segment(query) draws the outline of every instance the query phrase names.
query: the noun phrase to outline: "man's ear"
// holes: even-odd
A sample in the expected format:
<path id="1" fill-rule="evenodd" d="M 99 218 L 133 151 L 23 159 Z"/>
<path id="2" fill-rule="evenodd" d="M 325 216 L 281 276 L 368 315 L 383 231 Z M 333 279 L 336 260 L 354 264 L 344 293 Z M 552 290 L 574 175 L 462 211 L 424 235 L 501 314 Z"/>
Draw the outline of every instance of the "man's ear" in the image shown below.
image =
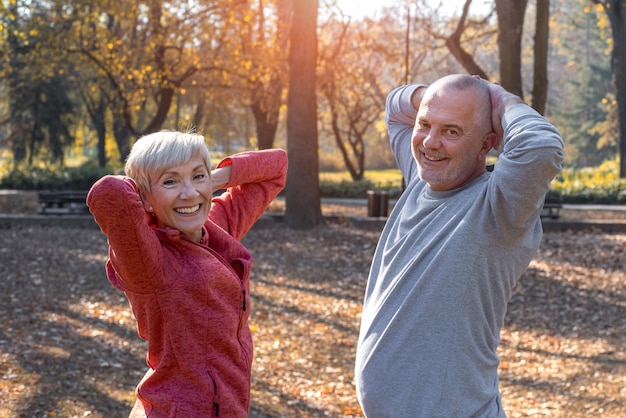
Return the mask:
<path id="1" fill-rule="evenodd" d="M 491 149 L 498 150 L 501 142 L 500 139 L 496 133 L 492 131 L 486 135 L 483 141 L 483 152 L 484 150 L 486 155 Z"/>

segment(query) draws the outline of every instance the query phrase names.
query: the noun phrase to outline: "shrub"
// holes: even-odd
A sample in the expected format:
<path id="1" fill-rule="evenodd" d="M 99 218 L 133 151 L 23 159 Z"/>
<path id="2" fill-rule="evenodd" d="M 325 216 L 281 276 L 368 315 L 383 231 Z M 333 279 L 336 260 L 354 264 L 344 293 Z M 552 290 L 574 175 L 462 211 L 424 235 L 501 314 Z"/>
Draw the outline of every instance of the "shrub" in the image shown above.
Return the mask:
<path id="1" fill-rule="evenodd" d="M 626 179 L 620 179 L 618 175 L 619 165 L 617 160 L 610 160 L 596 167 L 577 169 L 565 168 L 552 183 L 548 198 L 558 200 L 565 203 L 626 204 Z M 0 177 L 0 189 L 33 190 L 86 190 L 102 176 L 114 172 L 111 168 L 101 168 L 94 162 L 88 162 L 80 166 L 66 168 L 13 168 Z M 401 194 L 401 177 L 398 170 L 373 170 L 366 173 L 366 179 L 355 182 L 349 179 L 349 174 L 340 172 L 328 172 L 320 173 L 320 189 L 322 197 L 367 198 L 367 190 L 387 191 L 393 199 Z"/>
<path id="2" fill-rule="evenodd" d="M 355 181 L 341 180 L 340 182 L 329 180 L 320 180 L 320 190 L 323 197 L 356 198 L 366 198 L 368 190 L 387 191 L 389 192 L 391 197 L 395 198 L 399 197 L 401 191 L 400 187 L 389 182 L 381 183 L 375 183 L 368 179 L 363 179 L 365 180 Z"/>
<path id="3" fill-rule="evenodd" d="M 586 203 L 609 204 L 622 204 L 626 203 L 626 179 L 620 179 L 618 175 L 618 160 L 605 161 L 605 162 L 598 167 L 589 167 L 580 169 L 566 168 L 562 171 L 552 183 L 550 195 L 557 196 L 565 203 Z"/>
<path id="4" fill-rule="evenodd" d="M 100 167 L 94 163 L 87 163 L 78 167 L 62 168 L 30 168 L 26 169 L 15 168 L 7 172 L 0 180 L 0 189 L 31 190 L 88 190 L 94 182 L 104 175 L 110 173 L 110 169 Z"/>

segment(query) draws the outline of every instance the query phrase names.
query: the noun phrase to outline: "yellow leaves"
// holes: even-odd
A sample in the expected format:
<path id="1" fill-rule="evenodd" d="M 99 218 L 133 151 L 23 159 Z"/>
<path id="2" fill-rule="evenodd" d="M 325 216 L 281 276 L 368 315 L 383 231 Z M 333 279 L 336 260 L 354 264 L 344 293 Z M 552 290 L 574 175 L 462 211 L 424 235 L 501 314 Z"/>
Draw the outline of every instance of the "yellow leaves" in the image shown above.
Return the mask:
<path id="1" fill-rule="evenodd" d="M 362 416 L 362 412 L 361 408 L 357 405 L 358 406 L 346 406 L 343 408 L 343 412 L 344 416 Z"/>
<path id="2" fill-rule="evenodd" d="M 610 28 L 610 23 L 607 15 L 606 14 L 602 14 L 598 16 L 598 20 L 597 24 L 598 28 L 600 28 L 602 34 L 606 29 Z"/>
<path id="3" fill-rule="evenodd" d="M 613 193 L 617 190 L 626 190 L 626 180 L 619 179 L 619 168 L 617 159 L 606 161 L 598 167 L 589 167 L 576 170 L 572 168 L 563 169 L 560 176 L 552 182 L 551 186 L 554 191 L 571 195 L 582 195 L 586 194 L 597 195 Z"/>
<path id="4" fill-rule="evenodd" d="M 603 98 L 602 99 L 602 104 L 607 105 L 615 106 L 617 104 L 616 99 L 609 100 L 609 98 L 605 97 Z"/>

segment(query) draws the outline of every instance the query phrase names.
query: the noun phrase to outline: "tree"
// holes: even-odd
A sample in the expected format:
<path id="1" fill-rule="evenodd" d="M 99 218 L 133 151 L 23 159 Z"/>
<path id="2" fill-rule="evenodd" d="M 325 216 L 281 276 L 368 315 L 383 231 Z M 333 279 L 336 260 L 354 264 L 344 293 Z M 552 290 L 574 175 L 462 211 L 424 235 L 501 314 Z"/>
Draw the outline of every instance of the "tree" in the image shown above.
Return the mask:
<path id="1" fill-rule="evenodd" d="M 359 181 L 364 178 L 366 163 L 366 155 L 374 155 L 367 148 L 368 140 L 380 139 L 380 134 L 375 125 L 382 120 L 386 94 L 394 87 L 397 80 L 390 81 L 379 70 L 400 63 L 387 38 L 394 39 L 383 32 L 383 25 L 370 19 L 358 20 L 345 19 L 341 21 L 331 20 L 322 25 L 320 44 L 319 73 L 318 82 L 320 97 L 324 99 L 320 103 L 320 120 L 330 128 L 321 130 L 332 138 L 353 181 Z"/>
<path id="2" fill-rule="evenodd" d="M 522 37 L 524 30 L 524 20 L 527 0 L 518 1 L 514 0 L 495 0 L 498 24 L 498 45 L 500 81 L 505 88 L 523 98 L 524 94 L 522 74 Z M 431 29 L 431 34 L 436 38 L 444 40 L 446 46 L 450 52 L 469 74 L 474 74 L 486 79 L 495 79 L 477 61 L 474 56 L 464 48 L 463 43 L 475 43 L 491 35 L 490 22 L 492 18 L 492 12 L 479 19 L 470 17 L 469 12 L 472 0 L 465 0 L 461 15 L 457 20 L 453 32 L 449 35 L 442 35 Z M 547 99 L 548 85 L 548 55 L 550 4 L 549 0 L 537 0 L 537 15 L 535 23 L 534 44 L 534 69 L 532 97 L 532 106 L 540 113 L 544 113 Z"/>
<path id="3" fill-rule="evenodd" d="M 527 0 L 495 0 L 496 10 L 498 18 L 498 40 L 500 71 L 500 82 L 505 89 L 523 98 L 524 97 L 522 81 L 522 63 L 521 58 L 522 38 Z"/>
<path id="4" fill-rule="evenodd" d="M 248 84 L 250 92 L 250 108 L 255 119 L 258 148 L 263 149 L 272 148 L 279 121 L 280 108 L 283 102 L 283 93 L 286 82 L 287 68 L 286 70 L 290 22 L 293 0 L 276 0 L 274 11 L 276 16 L 272 21 L 276 25 L 267 24 L 266 7 L 263 0 L 259 0 L 256 15 L 256 28 L 251 28 L 245 32 L 249 34 L 244 45 L 251 49 L 249 58 L 252 70 L 248 72 Z"/>
<path id="5" fill-rule="evenodd" d="M 44 22 L 58 22 L 59 10 L 54 3 L 36 9 L 29 1 L 0 4 L 0 30 L 2 37 L 0 56 L 1 67 L 0 76 L 4 79 L 8 100 L 8 111 L 7 124 L 9 128 L 4 140 L 12 151 L 14 161 L 19 163 L 25 160 L 29 166 L 40 160 L 36 159 L 42 154 L 44 163 L 63 163 L 65 149 L 75 141 L 70 131 L 74 107 L 71 98 L 72 91 L 70 78 L 67 71 L 60 71 L 55 64 L 56 57 L 49 52 L 48 44 L 53 25 Z"/>
<path id="6" fill-rule="evenodd" d="M 626 178 L 626 0 L 590 0 L 594 3 L 601 6 L 605 11 L 610 22 L 613 38 L 613 46 L 611 54 L 611 64 L 616 93 L 617 108 L 619 127 L 620 178 Z"/>
<path id="7" fill-rule="evenodd" d="M 610 30 L 603 11 L 593 9 L 587 0 L 577 0 L 565 2 L 556 3 L 550 30 L 553 35 L 551 58 L 551 78 L 560 81 L 551 87 L 549 102 L 551 119 L 559 128 L 565 140 L 565 148 L 566 164 L 575 167 L 586 167 L 599 165 L 605 160 L 614 158 L 617 152 L 616 135 L 610 136 L 612 131 L 616 133 L 617 129 L 607 129 L 608 125 L 598 130 L 612 115 L 610 106 L 605 106 L 603 102 L 608 98 L 607 105 L 611 105 L 615 101 L 611 97 L 614 87 L 611 82 L 611 72 L 608 54 L 610 42 Z M 598 30 L 598 25 L 604 22 L 608 25 L 605 29 Z"/>
<path id="8" fill-rule="evenodd" d="M 484 18 L 477 22 L 468 18 L 469 10 L 472 0 L 466 0 L 463 7 L 462 12 L 455 29 L 451 35 L 445 37 L 445 43 L 449 50 L 455 58 L 465 69 L 470 74 L 477 75 L 485 79 L 489 79 L 488 75 L 474 59 L 474 57 L 463 48 L 461 44 L 461 40 L 464 33 L 469 29 L 478 28 L 487 26 L 491 18 L 491 13 Z M 479 34 L 480 38 L 485 34 Z M 440 37 L 442 36 L 434 35 Z"/>
<path id="9" fill-rule="evenodd" d="M 289 86 L 287 106 L 287 149 L 290 161 L 287 175 L 285 220 L 289 227 L 297 229 L 310 229 L 322 223 L 321 204 L 319 182 L 316 88 L 317 32 L 318 0 L 299 0 L 294 2 L 294 8 L 289 51 Z"/>
<path id="10" fill-rule="evenodd" d="M 204 93 L 190 96 L 198 98 L 197 107 L 201 110 L 210 89 L 232 87 L 234 83 L 228 71 L 232 58 L 238 55 L 240 24 L 236 14 L 249 2 L 245 1 L 212 0 L 199 3 L 180 1 L 142 0 L 132 3 L 106 2 L 94 2 L 87 0 L 72 0 L 72 7 L 66 7 L 67 21 L 71 21 L 71 32 L 66 32 L 59 39 L 60 48 L 73 54 L 85 73 L 97 75 L 101 83 L 105 79 L 107 91 L 111 92 L 110 109 L 114 135 L 123 161 L 130 147 L 130 139 L 164 128 L 179 130 L 182 126 L 171 126 L 178 121 L 178 113 L 172 114 L 172 109 L 180 110 L 182 98 L 190 89 Z M 98 88 L 86 90 L 99 96 Z"/>
<path id="11" fill-rule="evenodd" d="M 537 0 L 537 4 L 536 8 L 537 12 L 535 28 L 534 61 L 533 86 L 531 106 L 541 114 L 545 114 L 545 109 L 548 92 L 548 76 L 547 72 L 548 66 L 549 34 L 550 4 L 550 0 Z"/>

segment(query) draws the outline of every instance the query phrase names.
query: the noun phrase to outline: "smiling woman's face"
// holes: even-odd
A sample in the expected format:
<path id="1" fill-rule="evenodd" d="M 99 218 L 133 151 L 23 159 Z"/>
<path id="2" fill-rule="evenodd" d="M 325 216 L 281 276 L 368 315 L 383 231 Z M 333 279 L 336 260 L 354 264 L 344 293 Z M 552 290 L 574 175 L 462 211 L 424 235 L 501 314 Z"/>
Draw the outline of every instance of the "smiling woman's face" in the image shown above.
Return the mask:
<path id="1" fill-rule="evenodd" d="M 212 187 L 209 170 L 200 156 L 194 156 L 189 160 L 179 165 L 168 167 L 156 178 L 152 181 L 151 189 L 144 198 L 144 208 L 155 215 L 157 226 L 162 228 L 167 227 L 177 229 L 194 241 L 200 242 L 202 231 L 202 227 L 207 218 L 211 207 Z"/>

